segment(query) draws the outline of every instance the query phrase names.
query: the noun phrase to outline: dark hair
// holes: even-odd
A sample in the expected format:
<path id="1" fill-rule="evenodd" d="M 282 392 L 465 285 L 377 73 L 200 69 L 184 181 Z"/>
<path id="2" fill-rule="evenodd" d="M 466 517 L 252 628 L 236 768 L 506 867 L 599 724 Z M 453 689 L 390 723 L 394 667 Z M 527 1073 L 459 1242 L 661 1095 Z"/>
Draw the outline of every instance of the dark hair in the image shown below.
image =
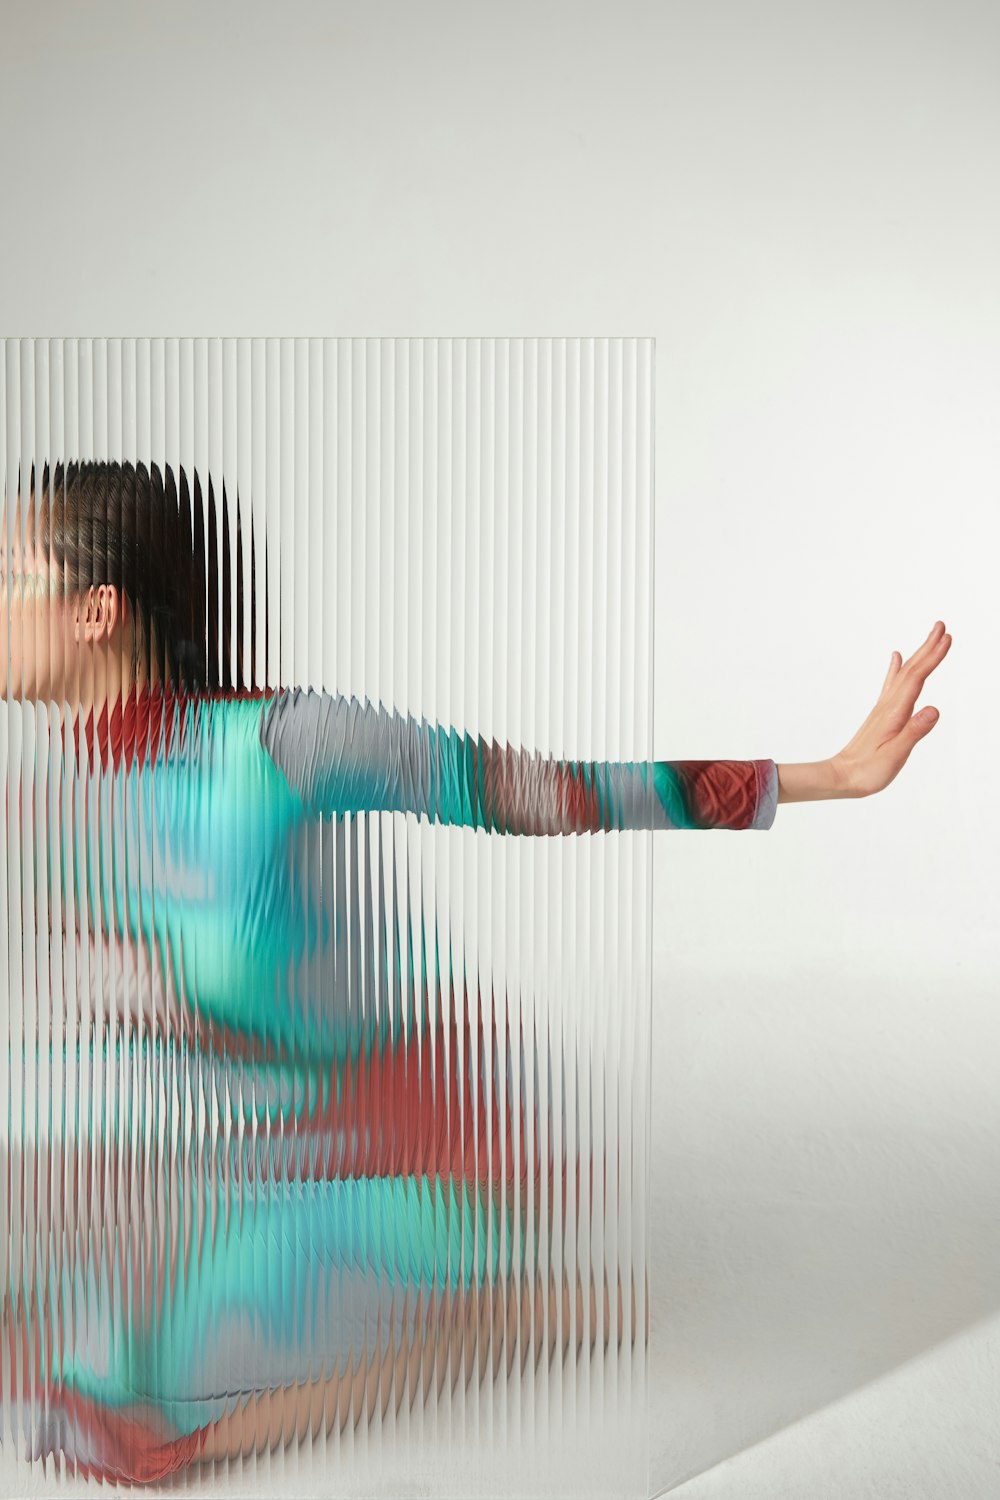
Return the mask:
<path id="1" fill-rule="evenodd" d="M 214 492 L 209 478 L 207 528 L 197 472 L 193 479 L 193 502 L 183 467 L 177 483 L 171 468 L 124 461 L 57 462 L 51 480 L 46 462 L 42 477 L 43 520 L 36 512 L 40 546 L 65 573 L 65 590 L 75 593 L 106 582 L 123 590 L 136 616 L 134 671 L 144 653 L 149 672 L 184 692 L 233 688 L 230 659 L 231 577 L 227 506 L 223 485 L 222 545 L 219 549 Z M 237 683 L 242 685 L 242 557 L 237 500 Z M 222 566 L 221 612 L 218 586 L 220 550 Z"/>

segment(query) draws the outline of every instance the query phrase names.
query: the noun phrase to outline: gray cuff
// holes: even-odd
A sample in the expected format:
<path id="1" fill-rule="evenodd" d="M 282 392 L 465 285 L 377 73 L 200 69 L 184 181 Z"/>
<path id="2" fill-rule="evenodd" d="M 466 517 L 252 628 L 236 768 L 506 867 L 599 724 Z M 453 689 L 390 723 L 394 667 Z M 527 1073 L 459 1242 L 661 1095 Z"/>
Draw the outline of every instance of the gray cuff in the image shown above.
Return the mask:
<path id="1" fill-rule="evenodd" d="M 767 830 L 772 826 L 776 812 L 778 793 L 778 779 L 776 762 L 768 759 L 754 761 L 757 777 L 757 805 L 755 815 L 750 827 L 756 830 Z"/>

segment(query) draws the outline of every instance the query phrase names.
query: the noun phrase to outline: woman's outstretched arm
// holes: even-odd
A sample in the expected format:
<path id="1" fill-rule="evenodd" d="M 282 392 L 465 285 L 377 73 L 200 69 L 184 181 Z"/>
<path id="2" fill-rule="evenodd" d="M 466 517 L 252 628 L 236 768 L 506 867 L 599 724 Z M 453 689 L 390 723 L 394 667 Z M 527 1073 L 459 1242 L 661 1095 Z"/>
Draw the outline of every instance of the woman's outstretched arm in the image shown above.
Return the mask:
<path id="1" fill-rule="evenodd" d="M 561 760 L 436 726 L 365 701 L 296 688 L 279 692 L 265 701 L 259 729 L 262 743 L 308 811 L 315 815 L 380 810 L 410 811 L 436 822 L 483 828 L 503 833 L 543 835 L 634 829 L 768 829 L 779 802 L 862 797 L 883 789 L 896 777 L 916 743 L 937 723 L 937 709 L 913 710 L 923 684 L 950 649 L 951 637 L 938 620 L 923 645 L 905 661 L 895 651 L 876 706 L 844 749 L 822 762 L 777 764 L 771 759 L 625 762 Z"/>
<path id="2" fill-rule="evenodd" d="M 778 770 L 773 760 L 639 761 L 559 760 L 428 723 L 366 701 L 297 688 L 280 691 L 266 702 L 261 718 L 260 740 L 309 813 L 317 816 L 362 811 L 409 811 L 439 823 L 481 828 L 507 834 L 550 835 L 633 829 L 767 829 L 773 821 L 778 797 Z"/>

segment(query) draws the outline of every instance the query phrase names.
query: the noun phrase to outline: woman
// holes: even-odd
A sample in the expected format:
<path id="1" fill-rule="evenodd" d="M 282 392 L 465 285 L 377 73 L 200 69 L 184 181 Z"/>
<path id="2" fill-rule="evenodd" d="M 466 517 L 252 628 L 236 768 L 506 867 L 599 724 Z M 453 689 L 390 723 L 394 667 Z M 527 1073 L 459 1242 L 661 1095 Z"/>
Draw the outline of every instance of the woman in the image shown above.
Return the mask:
<path id="1" fill-rule="evenodd" d="M 464 999 L 451 981 L 416 1029 L 414 995 L 429 976 L 386 963 L 383 1003 L 374 1005 L 357 934 L 399 926 L 352 877 L 346 813 L 406 811 L 439 823 L 528 836 L 638 829 L 769 829 L 778 802 L 865 796 L 889 785 L 937 714 L 912 712 L 923 683 L 951 645 L 940 621 L 906 664 L 894 653 L 879 700 L 850 742 L 830 759 L 802 766 L 764 760 L 616 762 L 555 761 L 324 692 L 237 688 L 228 677 L 231 598 L 204 560 L 217 554 L 211 485 L 206 550 L 199 483 L 152 466 L 60 464 L 4 535 L 0 690 L 11 699 L 56 703 L 71 719 L 75 738 L 60 782 L 74 839 L 48 847 L 49 927 L 81 947 L 83 1068 L 73 1086 L 80 1118 L 99 1122 L 94 1079 L 111 1042 L 132 1070 L 137 1098 L 154 1072 L 163 1103 L 113 1124 L 115 1156 L 134 1166 L 110 1185 L 102 1168 L 109 1142 L 80 1137 L 46 1147 L 12 1144 L 11 1170 L 23 1183 L 53 1180 L 32 1153 L 57 1152 L 60 1180 L 88 1184 L 94 1234 L 76 1235 L 81 1206 L 29 1198 L 2 1284 L 23 1357 L 20 1398 L 35 1430 L 31 1452 L 59 1452 L 105 1477 L 153 1479 L 202 1455 L 243 1451 L 283 1425 L 341 1420 L 370 1389 L 414 1392 L 436 1360 L 433 1324 L 460 1329 L 459 1369 L 498 1357 L 505 1318 L 526 1319 L 536 1357 L 570 1329 L 571 1287 L 543 1289 L 509 1230 L 516 1191 L 538 1213 L 542 1131 L 519 1115 L 520 1162 L 485 1037 L 471 1034 Z M 37 1344 L 24 1322 L 32 1291 L 46 1312 Z M 20 1245 L 57 1247 L 38 1265 L 18 1258 Z M 547 1151 L 548 1202 L 556 1165 Z M 379 1326 L 374 1350 L 362 1330 Z"/>

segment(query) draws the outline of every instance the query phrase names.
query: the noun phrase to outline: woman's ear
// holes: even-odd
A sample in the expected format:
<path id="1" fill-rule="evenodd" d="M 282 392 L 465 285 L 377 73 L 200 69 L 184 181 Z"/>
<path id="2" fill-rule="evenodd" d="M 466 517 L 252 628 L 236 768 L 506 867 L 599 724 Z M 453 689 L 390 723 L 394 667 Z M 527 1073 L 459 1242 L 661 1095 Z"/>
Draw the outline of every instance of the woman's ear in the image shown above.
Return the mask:
<path id="1" fill-rule="evenodd" d="M 74 618 L 75 636 L 78 643 L 83 638 L 87 643 L 111 639 L 116 630 L 124 627 L 126 612 L 126 597 L 123 591 L 114 585 L 103 584 L 89 587 L 86 593 L 78 598 L 74 606 Z"/>

